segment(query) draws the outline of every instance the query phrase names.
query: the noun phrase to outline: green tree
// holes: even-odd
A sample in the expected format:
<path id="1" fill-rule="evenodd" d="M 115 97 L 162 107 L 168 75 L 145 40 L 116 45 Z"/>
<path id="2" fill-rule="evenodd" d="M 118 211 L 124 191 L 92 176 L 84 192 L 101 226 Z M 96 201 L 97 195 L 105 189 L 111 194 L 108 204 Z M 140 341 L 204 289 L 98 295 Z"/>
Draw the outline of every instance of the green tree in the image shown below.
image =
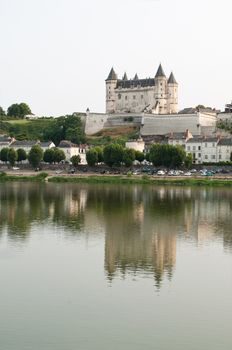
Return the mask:
<path id="1" fill-rule="evenodd" d="M 18 157 L 17 151 L 13 148 L 10 148 L 8 154 L 8 156 L 7 157 L 9 162 L 12 167 L 14 166 L 16 161 L 17 161 Z"/>
<path id="2" fill-rule="evenodd" d="M 54 150 L 54 162 L 56 163 L 60 163 L 61 161 L 66 159 L 64 151 L 58 148 L 57 148 L 52 149 Z"/>
<path id="3" fill-rule="evenodd" d="M 37 168 L 40 164 L 40 163 L 43 159 L 43 152 L 42 148 L 38 145 L 34 145 L 31 149 L 28 155 L 28 160 L 31 165 L 35 168 Z"/>
<path id="4" fill-rule="evenodd" d="M 75 155 L 73 156 L 72 156 L 70 160 L 73 166 L 75 167 L 79 166 L 78 165 L 81 161 L 80 155 Z"/>
<path id="5" fill-rule="evenodd" d="M 186 155 L 186 154 L 183 148 L 179 146 L 175 146 L 164 144 L 155 144 L 151 146 L 149 154 L 149 159 L 155 166 L 176 167 L 178 167 L 182 165 L 185 159 Z"/>
<path id="6" fill-rule="evenodd" d="M 65 133 L 65 139 L 70 141 L 76 144 L 80 144 L 85 142 L 86 141 L 85 136 L 82 129 L 79 127 L 75 127 L 77 128 L 68 128 Z"/>
<path id="7" fill-rule="evenodd" d="M 140 151 L 135 151 L 135 159 L 141 163 L 145 158 L 144 153 Z"/>
<path id="8" fill-rule="evenodd" d="M 186 168 L 188 168 L 188 169 L 192 166 L 193 160 L 192 154 L 190 153 L 188 154 L 187 154 L 184 161 Z"/>
<path id="9" fill-rule="evenodd" d="M 55 155 L 54 148 L 50 148 L 52 149 L 46 149 L 44 153 L 43 158 L 44 162 L 51 164 L 54 162 L 55 162 Z"/>
<path id="10" fill-rule="evenodd" d="M 5 147 L 4 149 L 3 147 L 0 153 L 0 159 L 1 161 L 6 163 L 8 160 L 8 156 L 9 148 Z"/>
<path id="11" fill-rule="evenodd" d="M 7 113 L 7 115 L 11 117 L 16 117 L 23 118 L 27 115 L 32 114 L 30 107 L 25 103 L 16 104 L 18 103 L 14 104 L 13 104 L 8 108 Z"/>
<path id="12" fill-rule="evenodd" d="M 103 152 L 103 148 L 99 146 L 95 146 L 97 147 L 94 147 L 94 149 L 97 153 L 97 157 L 98 157 L 97 163 L 102 163 L 104 161 Z"/>
<path id="13" fill-rule="evenodd" d="M 17 148 L 18 160 L 17 158 L 18 162 L 19 162 L 23 161 L 27 159 L 27 155 L 25 150 L 21 148 L 19 148 L 18 150 Z"/>
<path id="14" fill-rule="evenodd" d="M 104 162 L 109 166 L 119 166 L 121 163 L 123 159 L 123 150 L 124 150 L 122 146 L 118 144 L 110 144 L 106 146 L 105 147 L 103 152 Z"/>
<path id="15" fill-rule="evenodd" d="M 6 116 L 6 114 L 2 107 L 0 105 L 0 117 L 2 117 Z"/>
<path id="16" fill-rule="evenodd" d="M 130 167 L 133 163 L 133 162 L 135 159 L 135 151 L 133 149 L 125 148 L 123 152 L 123 163 L 124 163 L 126 167 Z"/>
<path id="17" fill-rule="evenodd" d="M 95 148 L 90 149 L 88 152 L 87 150 L 86 156 L 86 160 L 89 166 L 95 166 L 98 162 L 98 154 Z"/>

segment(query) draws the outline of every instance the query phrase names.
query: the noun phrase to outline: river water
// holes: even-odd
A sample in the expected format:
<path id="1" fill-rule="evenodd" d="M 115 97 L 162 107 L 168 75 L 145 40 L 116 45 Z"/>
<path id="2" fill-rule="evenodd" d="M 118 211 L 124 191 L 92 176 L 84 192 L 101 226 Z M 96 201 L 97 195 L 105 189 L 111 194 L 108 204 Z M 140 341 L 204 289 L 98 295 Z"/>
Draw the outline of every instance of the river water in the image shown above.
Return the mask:
<path id="1" fill-rule="evenodd" d="M 7 183 L 0 185 L 0 349 L 5 350 L 140 350 L 231 350 L 232 344 L 232 188 L 207 188 L 95 185 Z"/>

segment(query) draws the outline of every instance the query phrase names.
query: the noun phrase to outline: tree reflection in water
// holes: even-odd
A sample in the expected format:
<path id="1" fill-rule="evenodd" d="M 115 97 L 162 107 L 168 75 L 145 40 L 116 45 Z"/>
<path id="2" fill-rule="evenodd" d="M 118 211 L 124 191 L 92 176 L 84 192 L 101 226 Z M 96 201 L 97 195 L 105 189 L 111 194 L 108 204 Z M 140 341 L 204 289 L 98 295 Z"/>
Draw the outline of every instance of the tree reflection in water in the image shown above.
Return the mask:
<path id="1" fill-rule="evenodd" d="M 6 232 L 9 239 L 16 241 L 25 241 L 32 231 L 34 225 L 50 225 L 57 228 L 61 228 L 65 236 L 79 237 L 88 234 L 89 239 L 94 234 L 105 235 L 105 270 L 108 280 L 112 282 L 115 277 L 120 276 L 124 278 L 128 273 L 134 276 L 154 275 L 155 284 L 159 289 L 165 276 L 171 280 L 175 268 L 176 260 L 176 245 L 177 239 L 192 240 L 201 245 L 205 240 L 222 239 L 225 249 L 232 253 L 231 211 L 232 205 L 232 191 L 226 188 L 220 189 L 176 187 L 128 186 L 98 185 L 16 183 L 0 184 L 0 234 Z"/>

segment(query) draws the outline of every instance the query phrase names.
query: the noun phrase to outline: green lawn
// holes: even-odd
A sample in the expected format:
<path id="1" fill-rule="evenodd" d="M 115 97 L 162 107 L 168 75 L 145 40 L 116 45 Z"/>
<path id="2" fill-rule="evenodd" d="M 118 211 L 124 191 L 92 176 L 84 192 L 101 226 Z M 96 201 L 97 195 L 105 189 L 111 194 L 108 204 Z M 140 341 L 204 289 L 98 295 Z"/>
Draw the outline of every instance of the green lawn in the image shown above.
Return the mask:
<path id="1" fill-rule="evenodd" d="M 14 120 L 5 120 L 3 121 L 11 124 L 25 124 L 30 122 L 30 120 L 24 119 L 16 119 Z"/>

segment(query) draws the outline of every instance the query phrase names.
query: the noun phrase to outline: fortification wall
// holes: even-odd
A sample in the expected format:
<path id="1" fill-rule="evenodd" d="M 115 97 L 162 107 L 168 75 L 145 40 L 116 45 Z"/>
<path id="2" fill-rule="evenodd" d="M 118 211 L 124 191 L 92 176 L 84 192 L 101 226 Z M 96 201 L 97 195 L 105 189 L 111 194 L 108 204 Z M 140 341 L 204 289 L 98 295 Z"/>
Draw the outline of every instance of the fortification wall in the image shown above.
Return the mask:
<path id="1" fill-rule="evenodd" d="M 89 113 L 86 115 L 85 126 L 85 133 L 88 135 L 92 135 L 98 132 L 103 129 L 108 119 L 108 115 L 107 114 L 95 113 Z"/>

